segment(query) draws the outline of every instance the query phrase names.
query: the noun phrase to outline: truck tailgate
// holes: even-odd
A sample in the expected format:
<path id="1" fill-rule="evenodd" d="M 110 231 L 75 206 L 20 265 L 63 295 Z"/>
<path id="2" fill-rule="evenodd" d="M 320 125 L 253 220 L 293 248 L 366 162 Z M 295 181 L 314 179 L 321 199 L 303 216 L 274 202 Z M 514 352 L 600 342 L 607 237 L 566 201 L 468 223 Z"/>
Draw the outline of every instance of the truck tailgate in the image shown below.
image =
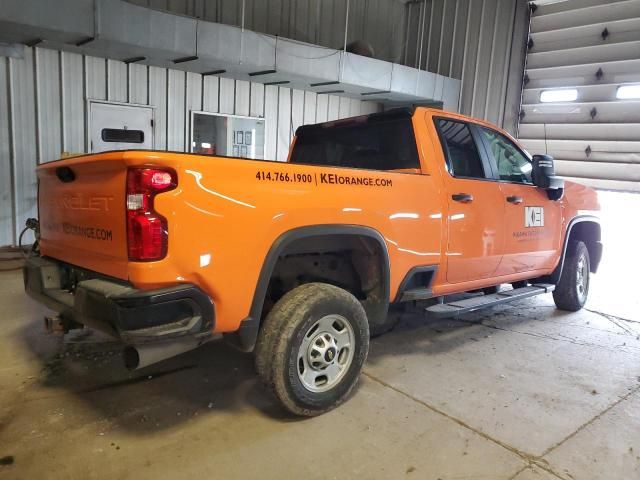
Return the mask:
<path id="1" fill-rule="evenodd" d="M 40 246 L 42 255 L 49 256 L 80 267 L 123 279 L 127 278 L 127 241 L 125 207 L 125 196 L 127 168 L 120 152 L 114 152 L 88 156 L 77 157 L 42 165 L 38 169 L 39 192 Z"/>

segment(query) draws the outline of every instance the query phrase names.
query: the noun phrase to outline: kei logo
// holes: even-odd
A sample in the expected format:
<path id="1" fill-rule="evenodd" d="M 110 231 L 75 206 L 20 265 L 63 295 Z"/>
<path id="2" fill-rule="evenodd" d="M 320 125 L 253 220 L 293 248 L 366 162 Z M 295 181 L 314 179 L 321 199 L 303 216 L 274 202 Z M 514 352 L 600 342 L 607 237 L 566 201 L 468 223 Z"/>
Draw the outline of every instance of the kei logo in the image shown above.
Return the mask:
<path id="1" fill-rule="evenodd" d="M 544 207 L 538 207 L 532 206 L 530 207 L 525 207 L 524 212 L 525 220 L 524 218 L 525 227 L 544 227 Z"/>

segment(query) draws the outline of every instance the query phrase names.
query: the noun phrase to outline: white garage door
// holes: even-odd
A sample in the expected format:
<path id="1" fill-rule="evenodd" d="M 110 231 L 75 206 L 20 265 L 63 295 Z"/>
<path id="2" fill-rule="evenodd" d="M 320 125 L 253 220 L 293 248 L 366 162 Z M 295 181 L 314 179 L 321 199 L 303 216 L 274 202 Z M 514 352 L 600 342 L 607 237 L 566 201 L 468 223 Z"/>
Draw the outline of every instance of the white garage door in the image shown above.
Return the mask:
<path id="1" fill-rule="evenodd" d="M 640 0 L 579 0 L 535 2 L 537 7 L 533 13 L 523 96 L 519 136 L 530 153 L 548 153 L 557 159 L 557 174 L 591 186 L 608 189 L 640 191 Z"/>

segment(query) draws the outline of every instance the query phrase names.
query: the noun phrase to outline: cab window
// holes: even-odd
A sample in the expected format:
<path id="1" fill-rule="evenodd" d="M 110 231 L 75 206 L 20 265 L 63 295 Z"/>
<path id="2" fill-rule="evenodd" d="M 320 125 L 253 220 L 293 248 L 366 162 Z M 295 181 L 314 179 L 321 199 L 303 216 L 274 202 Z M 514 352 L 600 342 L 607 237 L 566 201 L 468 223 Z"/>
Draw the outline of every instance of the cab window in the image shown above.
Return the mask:
<path id="1" fill-rule="evenodd" d="M 468 124 L 462 122 L 446 119 L 438 119 L 437 124 L 443 146 L 445 151 L 450 172 L 454 177 L 475 178 L 486 178 L 482 161 L 475 141 Z"/>
<path id="2" fill-rule="evenodd" d="M 505 181 L 528 184 L 532 184 L 532 165 L 530 161 L 513 142 L 503 135 L 496 131 L 483 127 L 479 127 L 482 136 L 488 148 L 490 156 L 492 156 L 495 162 L 500 180 Z"/>

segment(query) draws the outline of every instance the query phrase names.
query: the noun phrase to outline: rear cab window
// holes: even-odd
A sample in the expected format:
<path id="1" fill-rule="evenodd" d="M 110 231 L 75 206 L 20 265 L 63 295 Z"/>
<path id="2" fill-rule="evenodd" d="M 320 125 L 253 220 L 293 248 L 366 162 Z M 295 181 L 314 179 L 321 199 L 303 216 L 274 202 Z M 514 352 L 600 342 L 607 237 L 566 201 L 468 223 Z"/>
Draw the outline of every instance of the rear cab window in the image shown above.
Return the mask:
<path id="1" fill-rule="evenodd" d="M 296 133 L 296 139 L 290 159 L 290 163 L 311 165 L 353 168 L 386 171 L 396 171 L 402 173 L 420 173 L 420 165 L 411 116 L 387 118 L 375 115 L 360 117 L 346 121 L 339 121 L 301 127 Z"/>

